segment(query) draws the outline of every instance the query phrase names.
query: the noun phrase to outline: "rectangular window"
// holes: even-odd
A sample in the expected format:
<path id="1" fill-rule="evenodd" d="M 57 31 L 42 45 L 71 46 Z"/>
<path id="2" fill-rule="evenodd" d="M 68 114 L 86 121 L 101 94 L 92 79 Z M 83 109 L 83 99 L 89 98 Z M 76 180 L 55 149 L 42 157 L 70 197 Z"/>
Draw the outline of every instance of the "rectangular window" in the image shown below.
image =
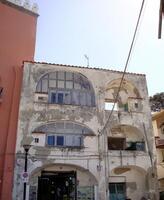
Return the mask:
<path id="1" fill-rule="evenodd" d="M 64 97 L 63 93 L 58 93 L 58 96 L 57 103 L 62 104 L 64 103 L 64 98 L 62 97 Z"/>
<path id="2" fill-rule="evenodd" d="M 64 80 L 65 78 L 65 72 L 61 72 L 63 71 L 59 72 L 58 73 L 58 79 L 60 80 Z"/>
<path id="3" fill-rule="evenodd" d="M 47 138 L 47 144 L 50 146 L 54 146 L 55 144 L 55 136 L 49 135 Z"/>
<path id="4" fill-rule="evenodd" d="M 72 104 L 77 105 L 81 104 L 80 103 L 80 100 L 79 91 L 72 91 Z"/>
<path id="5" fill-rule="evenodd" d="M 56 141 L 57 139 L 56 144 L 58 146 L 64 146 L 64 136 L 57 136 L 57 137 Z"/>
<path id="6" fill-rule="evenodd" d="M 66 72 L 66 80 L 73 80 L 73 74 L 70 72 Z"/>
<path id="7" fill-rule="evenodd" d="M 56 103 L 56 93 L 51 93 L 51 103 Z"/>
<path id="8" fill-rule="evenodd" d="M 85 106 L 86 104 L 86 93 L 84 92 L 80 92 L 80 105 L 84 106 L 83 105 Z"/>
<path id="9" fill-rule="evenodd" d="M 65 92 L 64 103 L 67 104 L 71 104 L 71 96 L 70 92 L 66 93 Z"/>
<path id="10" fill-rule="evenodd" d="M 73 89 L 73 82 L 71 81 L 66 81 L 66 88 L 69 89 Z"/>
<path id="11" fill-rule="evenodd" d="M 54 88 L 56 88 L 56 80 L 49 80 L 49 87 Z"/>
<path id="12" fill-rule="evenodd" d="M 42 82 L 42 92 L 48 92 L 48 80 L 47 79 L 43 79 Z"/>
<path id="13" fill-rule="evenodd" d="M 114 107 L 114 111 L 117 111 L 118 110 L 117 103 L 115 103 L 115 106 L 114 103 L 115 102 L 109 102 L 105 100 L 105 110 L 112 110 L 113 109 L 113 105 Z"/>
<path id="14" fill-rule="evenodd" d="M 87 105 L 90 106 L 92 105 L 92 97 L 90 93 L 88 93 L 86 94 L 87 100 Z"/>
<path id="15" fill-rule="evenodd" d="M 65 88 L 65 87 L 64 83 L 66 82 L 58 80 L 57 84 L 58 82 L 58 88 Z"/>

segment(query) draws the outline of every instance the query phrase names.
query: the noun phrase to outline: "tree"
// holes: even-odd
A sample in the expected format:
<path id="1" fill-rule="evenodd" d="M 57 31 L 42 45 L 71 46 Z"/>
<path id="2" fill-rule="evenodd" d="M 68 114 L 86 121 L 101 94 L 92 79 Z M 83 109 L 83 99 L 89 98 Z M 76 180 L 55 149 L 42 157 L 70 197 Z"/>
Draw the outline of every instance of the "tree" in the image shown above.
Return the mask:
<path id="1" fill-rule="evenodd" d="M 150 98 L 150 102 L 151 110 L 154 112 L 161 111 L 159 110 L 164 109 L 164 92 L 160 92 L 162 93 L 157 93 L 151 97 Z"/>

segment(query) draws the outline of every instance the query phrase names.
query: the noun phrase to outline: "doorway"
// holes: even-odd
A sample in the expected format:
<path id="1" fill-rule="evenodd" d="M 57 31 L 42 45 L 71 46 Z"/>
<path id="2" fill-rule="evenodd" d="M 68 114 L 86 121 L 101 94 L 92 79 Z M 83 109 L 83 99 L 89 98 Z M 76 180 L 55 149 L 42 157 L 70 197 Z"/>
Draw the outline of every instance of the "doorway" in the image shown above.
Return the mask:
<path id="1" fill-rule="evenodd" d="M 126 200 L 126 184 L 124 183 L 109 183 L 110 200 Z"/>
<path id="2" fill-rule="evenodd" d="M 63 172 L 54 172 L 42 171 L 41 175 L 42 176 L 38 177 L 38 196 L 37 200 L 77 200 L 77 194 L 76 173 L 75 171 Z"/>

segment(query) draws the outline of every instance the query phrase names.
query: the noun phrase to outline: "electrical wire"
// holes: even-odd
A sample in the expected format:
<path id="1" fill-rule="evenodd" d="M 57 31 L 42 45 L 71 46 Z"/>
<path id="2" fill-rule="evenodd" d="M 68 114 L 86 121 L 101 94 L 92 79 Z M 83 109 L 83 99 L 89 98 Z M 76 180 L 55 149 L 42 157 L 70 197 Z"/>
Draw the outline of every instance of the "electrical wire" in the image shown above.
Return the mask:
<path id="1" fill-rule="evenodd" d="M 106 128 L 108 124 L 109 123 L 115 107 L 117 101 L 119 96 L 119 93 L 121 89 L 122 85 L 126 72 L 129 62 L 133 48 L 136 37 L 137 31 L 138 31 L 138 27 L 140 22 L 141 17 L 144 6 L 145 0 L 143 0 L 141 6 L 139 14 L 135 28 L 134 35 L 133 33 L 133 38 L 131 43 L 128 55 L 124 69 L 122 77 L 120 83 L 117 93 L 114 99 L 114 103 L 112 109 L 104 126 L 102 129 L 102 130 L 99 131 L 99 134 L 102 135 L 102 134 Z"/>

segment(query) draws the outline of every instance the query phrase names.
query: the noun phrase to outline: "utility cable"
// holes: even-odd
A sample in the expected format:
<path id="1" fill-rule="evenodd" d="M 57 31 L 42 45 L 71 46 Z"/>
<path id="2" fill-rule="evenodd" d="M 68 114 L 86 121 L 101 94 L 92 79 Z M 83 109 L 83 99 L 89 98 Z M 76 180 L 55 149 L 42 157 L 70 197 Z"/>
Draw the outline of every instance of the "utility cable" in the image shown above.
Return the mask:
<path id="1" fill-rule="evenodd" d="M 145 1 L 146 0 L 143 0 L 141 6 L 139 14 L 136 25 L 132 41 L 130 47 L 128 55 L 124 69 L 122 77 L 120 83 L 117 93 L 114 99 L 114 103 L 111 111 L 105 124 L 103 128 L 102 129 L 101 131 L 100 129 L 100 136 L 103 133 L 107 126 L 110 121 L 112 115 L 117 101 L 119 96 L 119 93 L 121 89 L 122 85 L 126 72 L 129 62 L 132 51 L 136 37 L 137 32 L 141 17 Z"/>

